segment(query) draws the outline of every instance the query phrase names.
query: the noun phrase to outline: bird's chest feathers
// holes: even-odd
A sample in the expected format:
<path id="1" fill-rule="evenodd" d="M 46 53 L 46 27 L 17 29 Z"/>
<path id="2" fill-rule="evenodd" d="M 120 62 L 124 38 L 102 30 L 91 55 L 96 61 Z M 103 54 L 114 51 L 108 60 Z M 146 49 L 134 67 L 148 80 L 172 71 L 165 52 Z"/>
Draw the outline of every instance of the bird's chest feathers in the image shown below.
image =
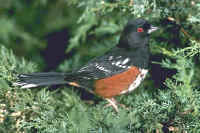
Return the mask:
<path id="1" fill-rule="evenodd" d="M 96 81 L 94 85 L 95 91 L 95 93 L 105 98 L 107 98 L 111 97 L 125 93 L 132 91 L 136 88 L 138 87 L 141 82 L 145 77 L 147 73 L 147 70 L 143 69 L 139 69 L 136 67 L 132 66 L 126 71 L 119 74 L 114 75 L 110 77 L 106 78 Z"/>

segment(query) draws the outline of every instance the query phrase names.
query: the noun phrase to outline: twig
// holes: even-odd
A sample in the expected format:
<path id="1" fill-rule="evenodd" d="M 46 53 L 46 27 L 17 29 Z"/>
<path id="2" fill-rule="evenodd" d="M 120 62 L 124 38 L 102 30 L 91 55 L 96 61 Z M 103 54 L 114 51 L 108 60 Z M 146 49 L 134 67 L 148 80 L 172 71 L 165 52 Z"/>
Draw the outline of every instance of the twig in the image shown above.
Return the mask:
<path id="1" fill-rule="evenodd" d="M 199 42 L 200 42 L 200 41 L 191 36 L 185 29 L 181 27 L 180 31 L 187 37 L 191 39 L 192 40 Z M 169 22 L 170 21 L 177 22 L 177 20 L 176 19 L 172 17 L 168 17 Z M 177 24 L 177 23 L 176 22 L 176 24 Z"/>
<path id="2" fill-rule="evenodd" d="M 193 112 L 194 110 L 195 109 L 190 109 L 183 112 L 180 112 L 181 115 L 185 115 Z"/>

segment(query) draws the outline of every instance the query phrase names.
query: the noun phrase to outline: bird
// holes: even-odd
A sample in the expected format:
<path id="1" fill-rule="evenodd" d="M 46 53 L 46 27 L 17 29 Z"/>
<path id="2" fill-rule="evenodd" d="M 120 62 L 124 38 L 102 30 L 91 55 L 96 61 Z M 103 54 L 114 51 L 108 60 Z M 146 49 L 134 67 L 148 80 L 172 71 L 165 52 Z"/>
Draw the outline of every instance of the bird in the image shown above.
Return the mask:
<path id="1" fill-rule="evenodd" d="M 120 95 L 131 92 L 137 88 L 142 82 L 145 78 L 149 70 L 148 66 L 149 62 L 149 58 L 150 54 L 149 45 L 150 34 L 160 28 L 151 25 L 147 20 L 141 18 L 135 19 L 130 19 L 127 23 L 122 32 L 120 36 L 119 42 L 112 48 L 100 56 L 96 57 L 92 59 L 87 63 L 81 67 L 76 69 L 69 73 L 49 72 L 40 72 L 28 74 L 19 74 L 18 81 L 13 84 L 21 87 L 22 88 L 29 88 L 41 86 L 57 85 L 62 84 L 66 84 L 77 87 L 85 88 L 90 92 L 108 101 L 109 106 L 112 106 L 117 113 L 118 111 L 118 104 L 114 97 Z"/>

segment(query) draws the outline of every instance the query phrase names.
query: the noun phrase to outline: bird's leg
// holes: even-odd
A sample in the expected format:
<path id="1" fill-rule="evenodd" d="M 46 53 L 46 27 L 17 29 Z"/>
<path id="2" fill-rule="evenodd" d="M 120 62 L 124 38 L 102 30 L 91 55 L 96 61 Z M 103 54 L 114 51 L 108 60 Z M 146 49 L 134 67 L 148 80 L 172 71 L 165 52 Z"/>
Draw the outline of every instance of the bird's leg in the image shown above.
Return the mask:
<path id="1" fill-rule="evenodd" d="M 112 106 L 116 112 L 119 112 L 117 104 L 118 104 L 116 100 L 113 98 L 106 98 L 106 99 L 109 103 L 106 105 L 104 106 L 107 107 Z"/>
<path id="2" fill-rule="evenodd" d="M 125 109 L 128 110 L 130 109 L 123 104 L 118 103 L 114 98 L 106 98 L 106 99 L 109 103 L 104 106 L 104 107 L 108 107 L 112 106 L 116 112 L 119 112 L 117 104 L 118 105 L 119 105 Z"/>

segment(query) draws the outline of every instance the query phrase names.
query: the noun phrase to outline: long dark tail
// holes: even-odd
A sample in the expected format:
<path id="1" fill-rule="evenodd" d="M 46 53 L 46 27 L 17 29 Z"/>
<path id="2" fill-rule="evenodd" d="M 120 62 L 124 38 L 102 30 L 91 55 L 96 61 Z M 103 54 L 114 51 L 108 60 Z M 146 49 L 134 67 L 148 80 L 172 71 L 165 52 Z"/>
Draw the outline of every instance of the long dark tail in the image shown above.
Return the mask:
<path id="1" fill-rule="evenodd" d="M 67 74 L 65 73 L 49 72 L 45 73 L 45 72 L 43 73 L 38 73 L 26 74 L 22 74 L 18 76 L 19 80 L 18 82 L 14 83 L 14 85 L 21 86 L 21 88 L 30 88 L 39 86 L 54 85 L 63 84 L 67 84 L 67 81 L 66 83 L 65 78 Z M 67 75 L 70 76 L 70 75 L 71 74 Z"/>

